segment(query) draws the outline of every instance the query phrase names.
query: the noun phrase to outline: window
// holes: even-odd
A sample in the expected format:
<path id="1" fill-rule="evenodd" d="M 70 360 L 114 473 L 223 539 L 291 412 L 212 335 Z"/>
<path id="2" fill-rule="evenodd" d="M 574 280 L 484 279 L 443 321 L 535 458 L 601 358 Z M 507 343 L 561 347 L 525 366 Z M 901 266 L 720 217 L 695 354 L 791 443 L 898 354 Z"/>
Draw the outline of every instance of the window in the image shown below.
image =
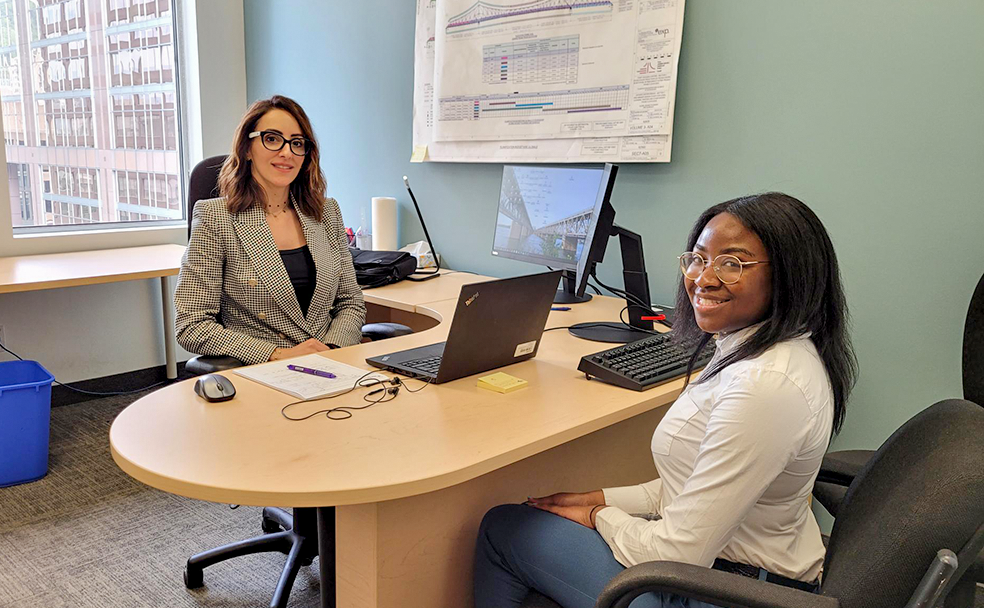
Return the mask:
<path id="1" fill-rule="evenodd" d="M 169 150 L 177 147 L 177 122 L 175 96 L 171 92 L 112 96 L 115 143 L 115 148 L 141 150 Z"/>
<path id="2" fill-rule="evenodd" d="M 101 217 L 99 196 L 98 169 L 59 165 L 40 165 L 40 183 L 45 209 L 45 223 L 49 225 L 79 224 L 99 222 Z"/>
<path id="3" fill-rule="evenodd" d="M 11 202 L 13 225 L 17 226 L 32 225 L 34 213 L 32 202 L 30 172 L 29 165 L 8 163 L 7 168 L 9 179 L 9 187 Z"/>
<path id="4" fill-rule="evenodd" d="M 11 190 L 11 209 L 17 231 L 38 230 L 38 226 L 90 225 L 100 223 L 174 221 L 183 218 L 175 57 L 173 0 L 0 0 L 0 88 Z"/>
<path id="5" fill-rule="evenodd" d="M 117 206 L 120 221 L 164 219 L 180 219 L 182 211 L 177 176 L 163 173 L 155 173 L 128 171 L 117 171 L 115 175 Z"/>

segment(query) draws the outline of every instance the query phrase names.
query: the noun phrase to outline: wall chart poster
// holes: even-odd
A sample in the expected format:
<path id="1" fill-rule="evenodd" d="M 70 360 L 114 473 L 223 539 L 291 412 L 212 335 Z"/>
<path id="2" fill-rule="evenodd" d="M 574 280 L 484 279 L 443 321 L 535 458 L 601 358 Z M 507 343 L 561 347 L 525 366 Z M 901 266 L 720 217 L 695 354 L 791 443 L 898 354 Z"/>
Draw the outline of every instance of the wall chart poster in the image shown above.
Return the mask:
<path id="1" fill-rule="evenodd" d="M 676 82 L 685 0 L 417 0 L 415 50 L 412 160 L 476 162 L 669 162 Z"/>

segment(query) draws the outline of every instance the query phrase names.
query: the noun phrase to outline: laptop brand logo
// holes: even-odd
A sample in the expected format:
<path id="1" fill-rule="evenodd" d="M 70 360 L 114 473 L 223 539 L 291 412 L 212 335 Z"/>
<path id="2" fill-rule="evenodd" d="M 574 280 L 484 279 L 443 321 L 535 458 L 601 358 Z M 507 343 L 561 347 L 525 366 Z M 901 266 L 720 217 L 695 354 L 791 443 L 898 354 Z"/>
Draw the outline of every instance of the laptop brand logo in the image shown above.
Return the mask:
<path id="1" fill-rule="evenodd" d="M 537 342 L 536 340 L 528 342 L 519 344 L 515 350 L 514 357 L 518 357 L 532 353 L 535 350 Z"/>
<path id="2" fill-rule="evenodd" d="M 479 293 L 476 292 L 476 293 L 465 301 L 465 306 L 469 306 L 479 297 Z"/>

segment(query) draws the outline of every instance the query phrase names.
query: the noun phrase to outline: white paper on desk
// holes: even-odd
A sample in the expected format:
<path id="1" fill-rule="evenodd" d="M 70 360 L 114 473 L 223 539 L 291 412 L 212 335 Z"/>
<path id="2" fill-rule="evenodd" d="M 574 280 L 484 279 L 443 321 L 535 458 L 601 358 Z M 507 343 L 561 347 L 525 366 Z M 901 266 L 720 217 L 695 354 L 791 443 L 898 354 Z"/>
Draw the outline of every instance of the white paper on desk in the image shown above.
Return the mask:
<path id="1" fill-rule="evenodd" d="M 368 374 L 365 370 L 334 361 L 318 354 L 311 354 L 301 357 L 275 361 L 259 365 L 232 370 L 237 374 L 274 389 L 305 401 L 325 397 L 352 389 L 360 379 L 367 384 L 371 379 L 386 380 L 386 376 L 379 373 Z M 295 365 L 332 373 L 336 378 L 327 378 L 288 369 L 287 365 Z"/>

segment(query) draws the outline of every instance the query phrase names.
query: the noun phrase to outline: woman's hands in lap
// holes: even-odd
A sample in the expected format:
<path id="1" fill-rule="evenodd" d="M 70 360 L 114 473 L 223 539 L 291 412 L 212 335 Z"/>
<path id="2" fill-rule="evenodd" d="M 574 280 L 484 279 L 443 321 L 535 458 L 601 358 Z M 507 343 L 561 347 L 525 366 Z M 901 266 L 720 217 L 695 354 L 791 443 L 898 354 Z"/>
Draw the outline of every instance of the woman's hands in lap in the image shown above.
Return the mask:
<path id="1" fill-rule="evenodd" d="M 529 498 L 527 504 L 539 509 L 550 512 L 590 528 L 595 527 L 591 517 L 595 507 L 605 504 L 604 493 L 600 490 L 583 493 L 557 493 L 541 498 Z"/>
<path id="2" fill-rule="evenodd" d="M 582 493 L 569 493 L 565 492 L 557 493 L 541 498 L 529 498 L 527 502 L 533 506 L 543 506 L 547 505 L 564 506 L 594 506 L 605 502 L 604 493 L 600 490 Z"/>

